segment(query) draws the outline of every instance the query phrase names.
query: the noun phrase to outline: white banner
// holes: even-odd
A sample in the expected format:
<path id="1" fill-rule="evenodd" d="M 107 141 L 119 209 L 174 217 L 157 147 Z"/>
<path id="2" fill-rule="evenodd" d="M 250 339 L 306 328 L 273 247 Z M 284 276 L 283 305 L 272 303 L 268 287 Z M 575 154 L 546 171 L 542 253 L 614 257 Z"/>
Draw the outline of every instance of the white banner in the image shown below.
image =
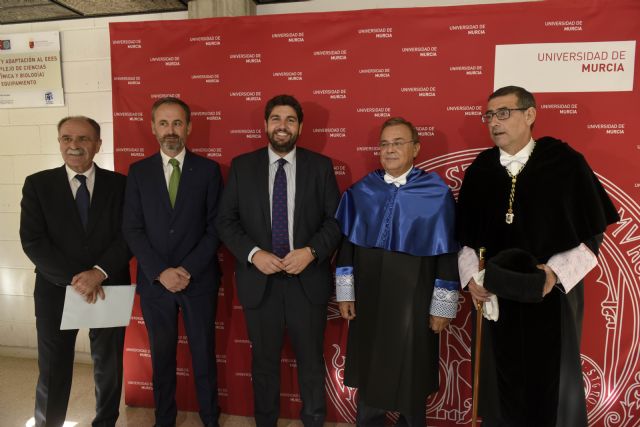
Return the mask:
<path id="1" fill-rule="evenodd" d="M 51 32 L 10 34 L 0 35 L 0 108 L 14 108 L 60 106 L 64 105 L 64 99 L 61 70 L 60 47 L 59 34 L 56 30 Z"/>
<path id="2" fill-rule="evenodd" d="M 633 84 L 636 40 L 626 41 L 571 43 L 552 43 L 530 44 L 496 45 L 495 57 L 494 89 L 509 85 L 521 86 L 534 93 L 565 92 L 594 92 L 633 91 Z"/>

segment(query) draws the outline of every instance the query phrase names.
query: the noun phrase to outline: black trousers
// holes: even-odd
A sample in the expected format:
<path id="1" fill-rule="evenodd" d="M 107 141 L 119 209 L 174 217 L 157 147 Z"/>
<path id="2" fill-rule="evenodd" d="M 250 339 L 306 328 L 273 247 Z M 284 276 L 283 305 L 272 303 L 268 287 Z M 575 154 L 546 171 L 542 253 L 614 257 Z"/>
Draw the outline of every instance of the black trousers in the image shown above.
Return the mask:
<path id="1" fill-rule="evenodd" d="M 385 424 L 385 419 L 387 412 L 385 409 L 375 408 L 366 404 L 359 395 L 358 400 L 356 418 L 356 426 L 361 427 L 383 427 Z M 400 414 L 398 421 L 396 426 L 409 427 L 426 427 L 426 400 L 425 403 L 425 407 L 420 411 L 418 411 L 414 414 Z"/>
<path id="2" fill-rule="evenodd" d="M 175 426 L 177 413 L 177 407 L 175 399 L 176 385 L 178 326 L 178 311 L 182 311 L 184 323 L 192 359 L 192 364 L 200 417 L 205 426 L 217 426 L 220 410 L 218 403 L 215 345 L 215 322 L 217 293 L 194 296 L 187 296 L 180 293 L 167 295 L 157 298 L 141 298 L 141 307 L 149 338 L 152 361 L 156 427 Z"/>
<path id="3" fill-rule="evenodd" d="M 36 317 L 38 348 L 38 356 L 39 376 L 36 388 L 35 409 L 35 427 L 61 427 L 65 420 L 72 381 L 75 346 L 78 330 L 60 330 L 59 318 Z M 119 414 L 123 372 L 123 352 L 125 327 L 90 329 L 89 334 L 92 358 L 94 365 L 94 374 L 96 401 L 96 415 L 92 423 L 92 427 L 114 427 Z"/>
<path id="4" fill-rule="evenodd" d="M 297 277 L 288 277 L 281 275 L 274 275 L 269 278 L 263 299 L 257 308 L 244 308 L 249 337 L 252 344 L 252 375 L 255 419 L 257 427 L 275 427 L 279 416 L 280 400 L 280 376 L 281 354 L 285 329 L 289 335 L 295 353 L 298 369 L 298 378 L 302 408 L 300 417 L 305 427 L 322 426 L 326 415 L 326 405 L 324 388 L 325 378 L 325 367 L 323 355 L 323 342 L 327 313 L 327 304 L 313 305 L 307 298 Z"/>

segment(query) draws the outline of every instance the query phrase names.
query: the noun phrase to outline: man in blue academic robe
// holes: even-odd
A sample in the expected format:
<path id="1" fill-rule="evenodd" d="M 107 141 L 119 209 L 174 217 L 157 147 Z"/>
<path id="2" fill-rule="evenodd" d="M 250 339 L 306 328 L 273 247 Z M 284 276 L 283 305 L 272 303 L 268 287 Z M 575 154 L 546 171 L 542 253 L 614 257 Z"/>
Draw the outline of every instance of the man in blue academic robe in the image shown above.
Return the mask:
<path id="1" fill-rule="evenodd" d="M 426 398 L 438 388 L 439 334 L 457 313 L 459 287 L 456 260 L 458 245 L 454 238 L 455 203 L 450 190 L 437 174 L 425 172 L 412 166 L 420 148 L 419 137 L 414 125 L 401 118 L 391 118 L 383 124 L 380 136 L 380 159 L 383 170 L 377 170 L 364 177 L 345 192 L 336 215 L 344 237 L 337 261 L 336 292 L 342 317 L 350 320 L 344 384 L 358 389 L 357 425 L 362 426 L 383 426 L 386 411 L 397 411 L 401 413 L 399 425 L 424 426 L 426 417 Z"/>

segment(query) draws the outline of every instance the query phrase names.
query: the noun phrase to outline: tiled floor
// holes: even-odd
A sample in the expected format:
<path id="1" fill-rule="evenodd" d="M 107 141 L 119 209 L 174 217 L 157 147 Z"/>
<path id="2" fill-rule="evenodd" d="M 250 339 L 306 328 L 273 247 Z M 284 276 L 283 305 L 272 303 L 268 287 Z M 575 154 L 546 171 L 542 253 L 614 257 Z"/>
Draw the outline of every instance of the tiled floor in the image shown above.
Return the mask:
<path id="1" fill-rule="evenodd" d="M 32 427 L 33 420 L 27 424 L 33 416 L 35 386 L 38 373 L 36 360 L 11 357 L 0 356 L 0 427 Z M 73 383 L 65 427 L 89 427 L 94 414 L 95 403 L 92 373 L 92 366 L 84 364 L 75 364 Z M 127 407 L 121 401 L 120 417 L 117 423 L 117 427 L 147 427 L 153 425 L 153 409 Z M 256 425 L 252 418 L 223 415 L 220 420 L 221 427 L 251 427 Z M 198 414 L 193 412 L 178 412 L 177 427 L 202 427 Z M 300 421 L 280 420 L 277 427 L 302 427 Z M 343 427 L 350 426 L 347 424 L 328 423 L 324 426 Z"/>

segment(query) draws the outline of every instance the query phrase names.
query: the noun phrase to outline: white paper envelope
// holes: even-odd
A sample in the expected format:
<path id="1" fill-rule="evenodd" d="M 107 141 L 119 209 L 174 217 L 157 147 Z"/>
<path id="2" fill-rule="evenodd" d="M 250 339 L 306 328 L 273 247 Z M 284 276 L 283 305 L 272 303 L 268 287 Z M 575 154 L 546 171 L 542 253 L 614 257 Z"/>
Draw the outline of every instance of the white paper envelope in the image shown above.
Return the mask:
<path id="1" fill-rule="evenodd" d="M 103 286 L 105 297 L 104 301 L 98 298 L 95 304 L 90 304 L 85 301 L 82 295 L 76 292 L 72 286 L 67 286 L 62 319 L 60 330 L 88 328 L 103 328 L 110 327 L 127 326 L 130 320 L 135 292 L 135 286 Z"/>

